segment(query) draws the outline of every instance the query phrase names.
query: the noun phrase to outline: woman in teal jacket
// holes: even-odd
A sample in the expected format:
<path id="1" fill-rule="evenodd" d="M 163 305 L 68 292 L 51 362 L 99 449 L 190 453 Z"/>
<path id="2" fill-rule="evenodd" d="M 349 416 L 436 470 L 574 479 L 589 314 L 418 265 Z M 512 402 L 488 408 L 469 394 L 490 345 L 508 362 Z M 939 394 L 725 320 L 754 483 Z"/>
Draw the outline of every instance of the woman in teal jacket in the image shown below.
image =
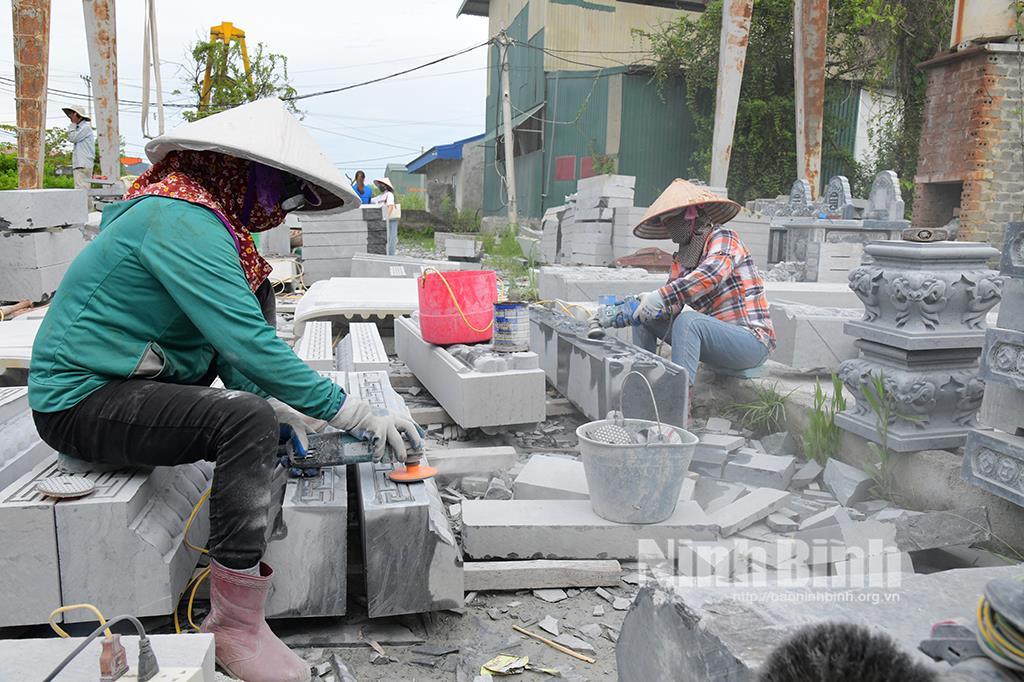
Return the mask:
<path id="1" fill-rule="evenodd" d="M 262 617 L 272 570 L 260 561 L 265 548 L 280 421 L 299 426 L 316 422 L 367 433 L 381 454 L 389 443 L 400 457 L 404 456 L 403 434 L 418 447 L 416 425 L 345 394 L 340 387 L 307 367 L 277 335 L 269 266 L 256 251 L 251 234 L 281 224 L 287 210 L 345 210 L 359 204 L 344 179 L 278 100 L 262 100 L 184 126 L 146 146 L 154 165 L 133 184 L 123 201 L 104 210 L 100 233 L 69 267 L 34 343 L 29 379 L 29 397 L 40 436 L 60 453 L 89 462 L 117 465 L 174 465 L 204 459 L 216 463 L 210 498 L 211 612 L 201 627 L 215 634 L 217 660 L 235 676 L 253 682 L 308 680 L 309 667 L 272 634 Z M 209 387 L 218 375 L 226 388 Z"/>

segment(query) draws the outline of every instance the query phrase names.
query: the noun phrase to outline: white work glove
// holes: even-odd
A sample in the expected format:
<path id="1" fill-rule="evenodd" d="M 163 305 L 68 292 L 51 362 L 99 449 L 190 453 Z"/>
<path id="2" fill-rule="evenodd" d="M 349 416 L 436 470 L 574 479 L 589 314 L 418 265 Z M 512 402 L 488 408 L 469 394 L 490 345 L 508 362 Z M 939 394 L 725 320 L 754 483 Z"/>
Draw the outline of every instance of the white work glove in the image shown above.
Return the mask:
<path id="1" fill-rule="evenodd" d="M 306 416 L 277 399 L 271 398 L 267 400 L 275 411 L 279 424 L 286 424 L 292 427 L 304 450 L 308 450 L 309 445 L 308 434 L 322 432 L 329 422 Z"/>
<path id="2" fill-rule="evenodd" d="M 383 408 L 375 408 L 365 401 L 351 396 L 347 396 L 340 410 L 328 423 L 336 428 L 346 431 L 370 441 L 375 451 L 374 460 L 381 461 L 387 445 L 391 447 L 398 461 L 406 462 L 406 445 L 402 436 L 406 437 L 414 448 L 419 449 L 423 446 L 417 425 L 410 419 L 394 414 Z"/>
<path id="3" fill-rule="evenodd" d="M 635 313 L 635 318 L 643 322 L 649 322 L 654 320 L 666 312 L 666 303 L 658 289 L 653 291 L 641 294 L 639 304 Z"/>

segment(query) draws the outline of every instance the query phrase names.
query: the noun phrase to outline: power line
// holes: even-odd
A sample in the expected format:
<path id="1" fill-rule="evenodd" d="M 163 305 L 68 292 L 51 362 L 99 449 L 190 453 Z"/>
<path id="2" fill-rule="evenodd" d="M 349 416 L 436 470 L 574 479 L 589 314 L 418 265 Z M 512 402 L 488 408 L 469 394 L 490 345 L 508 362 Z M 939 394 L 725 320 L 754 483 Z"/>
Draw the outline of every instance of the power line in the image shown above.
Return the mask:
<path id="1" fill-rule="evenodd" d="M 423 64 L 390 74 L 358 83 L 331 89 L 289 97 L 284 99 L 292 101 L 296 101 L 324 95 L 337 93 L 392 79 L 442 62 L 456 57 L 489 44 L 493 41 L 489 40 L 484 42 L 427 62 Z"/>
<path id="2" fill-rule="evenodd" d="M 421 152 L 418 149 L 402 145 L 397 145 L 381 141 L 355 136 L 327 129 L 305 124 L 306 128 L 363 142 L 385 146 L 412 152 Z"/>

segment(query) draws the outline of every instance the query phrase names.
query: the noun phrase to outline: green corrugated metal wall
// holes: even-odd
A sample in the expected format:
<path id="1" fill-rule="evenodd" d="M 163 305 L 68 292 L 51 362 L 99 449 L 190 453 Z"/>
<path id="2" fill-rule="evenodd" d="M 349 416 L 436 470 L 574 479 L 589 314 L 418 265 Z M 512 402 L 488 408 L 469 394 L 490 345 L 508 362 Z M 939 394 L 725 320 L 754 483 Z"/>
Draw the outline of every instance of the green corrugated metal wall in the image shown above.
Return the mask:
<path id="1" fill-rule="evenodd" d="M 686 102 L 686 89 L 683 80 L 674 80 L 666 84 L 663 93 L 659 93 L 657 87 L 646 74 L 626 74 L 623 83 L 620 145 L 618 159 L 618 173 L 636 176 L 634 203 L 638 206 L 649 206 L 674 178 L 690 178 L 691 157 L 695 150 L 695 125 Z"/>
<path id="2" fill-rule="evenodd" d="M 824 112 L 824 140 L 822 161 L 821 184 L 819 191 L 823 191 L 829 179 L 834 176 L 848 173 L 844 156 L 839 150 L 843 150 L 852 156 L 854 152 L 859 112 L 860 86 L 846 81 L 828 81 L 826 85 Z"/>
<path id="3" fill-rule="evenodd" d="M 562 156 L 576 156 L 576 176 L 579 177 L 581 160 L 594 154 L 604 154 L 605 150 L 608 113 L 608 84 L 609 70 L 584 72 L 551 72 L 546 75 L 547 94 L 545 111 L 545 152 L 543 184 L 546 190 L 542 209 L 563 205 L 565 195 L 576 191 L 576 180 L 560 181 L 555 179 L 555 158 Z"/>

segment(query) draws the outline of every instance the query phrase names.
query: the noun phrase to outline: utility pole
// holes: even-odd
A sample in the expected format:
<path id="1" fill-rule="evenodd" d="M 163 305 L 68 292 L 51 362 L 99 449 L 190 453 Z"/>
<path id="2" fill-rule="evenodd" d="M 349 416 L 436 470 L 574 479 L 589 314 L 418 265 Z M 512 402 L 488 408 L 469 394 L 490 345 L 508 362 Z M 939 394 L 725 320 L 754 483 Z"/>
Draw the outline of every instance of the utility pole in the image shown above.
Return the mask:
<path id="1" fill-rule="evenodd" d="M 46 112 L 50 23 L 50 0 L 12 0 L 14 61 L 17 141 L 17 168 L 19 189 L 34 189 L 43 187 L 44 162 L 44 135 Z"/>
<path id="2" fill-rule="evenodd" d="M 514 154 L 514 134 L 512 118 L 512 108 L 510 96 L 509 71 L 509 62 L 508 57 L 511 41 L 503 28 L 499 35 L 498 41 L 501 46 L 500 61 L 501 92 L 504 124 L 505 179 L 506 183 L 508 200 L 508 220 L 512 229 L 518 231 L 518 220 Z"/>
<path id="3" fill-rule="evenodd" d="M 85 82 L 87 90 L 88 97 L 87 106 L 87 111 L 90 122 L 92 119 L 92 92 L 91 77 L 87 75 L 80 74 L 80 78 Z"/>

